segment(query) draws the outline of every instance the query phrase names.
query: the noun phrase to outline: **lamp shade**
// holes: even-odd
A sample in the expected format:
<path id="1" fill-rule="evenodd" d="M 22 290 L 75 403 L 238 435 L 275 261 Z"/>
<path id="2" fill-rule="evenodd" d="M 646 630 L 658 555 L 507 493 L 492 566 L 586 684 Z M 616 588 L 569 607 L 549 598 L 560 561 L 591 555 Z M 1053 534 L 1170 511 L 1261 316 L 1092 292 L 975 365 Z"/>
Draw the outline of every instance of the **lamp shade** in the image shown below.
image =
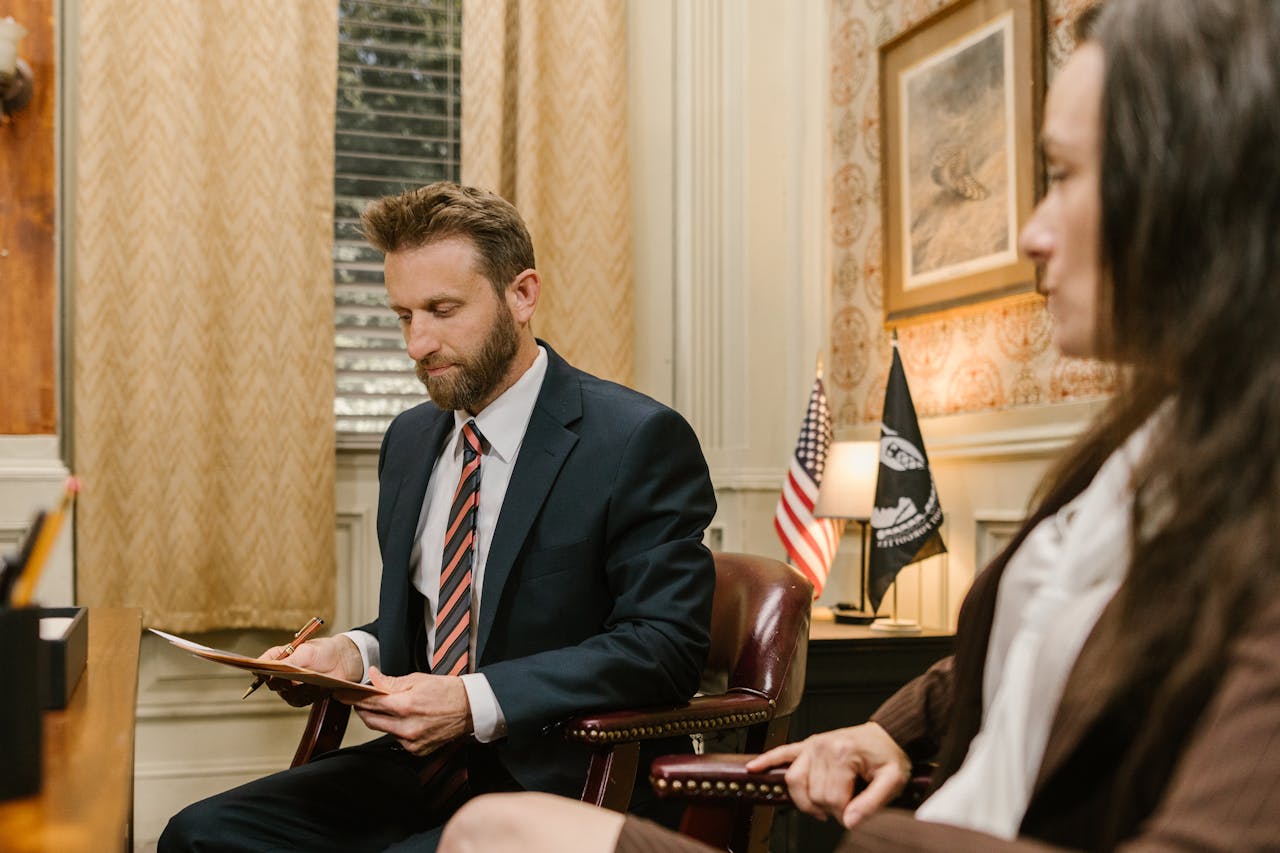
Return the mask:
<path id="1" fill-rule="evenodd" d="M 879 465 L 879 441 L 863 441 L 859 442 L 836 442 L 831 445 L 826 462 L 814 512 L 815 517 L 854 519 L 869 519 L 873 508 Z"/>

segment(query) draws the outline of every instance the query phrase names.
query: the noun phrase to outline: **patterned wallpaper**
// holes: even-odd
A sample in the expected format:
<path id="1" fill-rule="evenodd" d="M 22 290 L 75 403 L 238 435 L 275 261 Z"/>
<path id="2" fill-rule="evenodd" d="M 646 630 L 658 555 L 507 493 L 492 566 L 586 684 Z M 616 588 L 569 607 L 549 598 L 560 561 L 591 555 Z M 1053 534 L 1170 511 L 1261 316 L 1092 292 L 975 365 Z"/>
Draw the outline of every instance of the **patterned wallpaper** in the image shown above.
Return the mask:
<path id="1" fill-rule="evenodd" d="M 827 380 L 837 429 L 880 419 L 891 356 L 890 332 L 883 325 L 878 47 L 950 2 L 946 0 L 830 0 L 831 70 L 829 111 L 832 209 L 830 222 L 833 313 L 830 334 L 832 352 Z M 899 345 L 918 414 L 923 417 L 1048 404 L 1106 396 L 1114 388 L 1114 370 L 1100 363 L 1062 358 L 1051 345 L 1049 320 L 1040 296 L 1026 296 L 1017 301 L 1006 301 L 899 327 Z M 1046 3 L 1046 62 L 1050 79 L 1072 49 L 1071 21 L 1091 0 L 1032 0 Z"/>

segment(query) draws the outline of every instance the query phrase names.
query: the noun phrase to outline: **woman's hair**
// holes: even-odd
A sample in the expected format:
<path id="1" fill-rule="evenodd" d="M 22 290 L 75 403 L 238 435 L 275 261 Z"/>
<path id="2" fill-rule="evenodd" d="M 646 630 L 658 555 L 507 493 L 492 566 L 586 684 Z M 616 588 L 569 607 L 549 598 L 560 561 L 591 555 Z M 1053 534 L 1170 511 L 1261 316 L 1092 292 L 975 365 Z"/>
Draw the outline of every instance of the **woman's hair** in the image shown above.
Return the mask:
<path id="1" fill-rule="evenodd" d="M 1232 639 L 1262 597 L 1276 594 L 1280 572 L 1280 106 L 1280 3 L 1275 0 L 1107 0 L 1080 35 L 1103 50 L 1105 82 L 1101 108 L 1100 337 L 1105 354 L 1124 365 L 1125 385 L 1098 423 L 1047 477 L 1027 530 L 1083 490 L 1106 458 L 1167 399 L 1144 464 L 1135 474 L 1133 561 L 1114 604 L 1121 618 L 1100 621 L 1098 639 L 1111 653 L 1097 695 L 1112 697 L 1108 719 L 1133 728 L 1134 740 L 1124 759 L 1104 840 L 1112 847 L 1155 808 L 1178 753 L 1168 745 L 1186 738 L 1215 688 Z M 943 768 L 964 758 L 944 753 Z"/>
<path id="2" fill-rule="evenodd" d="M 1146 713 L 1120 779 L 1123 798 L 1113 824 L 1113 838 L 1154 807 L 1170 775 L 1176 752 L 1167 746 L 1187 736 L 1218 682 L 1232 637 L 1264 596 L 1274 595 L 1280 573 L 1280 108 L 1280 4 L 1274 0 L 1110 0 L 1097 21 L 1094 40 L 1104 52 L 1106 85 L 1102 105 L 1101 215 L 1104 303 L 1110 304 L 1109 343 L 1115 355 L 1136 369 L 1128 421 L 1166 392 L 1173 398 L 1170 417 L 1154 437 L 1147 463 L 1136 473 L 1133 558 L 1128 579 L 1117 595 L 1121 618 L 1105 641 L 1115 650 L 1117 699 Z"/>

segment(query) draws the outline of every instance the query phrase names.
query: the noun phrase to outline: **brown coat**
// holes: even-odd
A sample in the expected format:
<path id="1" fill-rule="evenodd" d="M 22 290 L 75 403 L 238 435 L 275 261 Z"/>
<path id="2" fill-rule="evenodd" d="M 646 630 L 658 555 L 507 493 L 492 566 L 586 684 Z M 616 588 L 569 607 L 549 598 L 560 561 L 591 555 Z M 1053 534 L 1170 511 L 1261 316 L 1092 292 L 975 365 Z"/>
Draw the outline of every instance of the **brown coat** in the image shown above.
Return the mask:
<path id="1" fill-rule="evenodd" d="M 1280 850 L 1280 596 L 1264 603 L 1232 642 L 1220 683 L 1187 739 L 1168 746 L 1177 755 L 1172 776 L 1153 812 L 1136 826 L 1126 828 L 1122 851 L 1247 853 Z M 1106 608 L 1067 679 L 1018 840 L 1004 841 L 982 833 L 917 820 L 909 813 L 891 809 L 873 816 L 843 838 L 838 853 L 891 853 L 899 851 L 938 851 L 942 853 L 1031 853 L 1063 849 L 1096 850 L 1130 734 L 1128 723 L 1103 717 L 1107 703 L 1092 686 L 1109 663 L 1096 637 L 1105 620 L 1118 618 L 1115 606 Z M 957 641 L 957 658 L 947 658 L 898 692 L 872 716 L 909 752 L 917 756 L 934 750 L 956 718 L 956 693 L 975 701 L 981 695 L 980 682 L 958 690 L 956 659 L 967 661 L 970 673 L 984 661 L 1001 566 L 995 566 L 978 577 L 966 600 Z M 618 853 L 706 851 L 710 848 L 635 819 L 628 819 L 617 848 Z"/>
<path id="2" fill-rule="evenodd" d="M 1231 644 L 1224 673 L 1208 705 L 1186 740 L 1168 745 L 1177 756 L 1173 774 L 1153 812 L 1137 826 L 1127 827 L 1123 851 L 1280 851 L 1280 597 L 1264 603 Z M 1005 842 L 980 833 L 915 820 L 910 814 L 892 810 L 872 817 L 842 841 L 840 852 L 923 851 L 1039 851 L 1067 848 L 1097 850 L 1097 838 L 1107 814 L 1127 740 L 1123 725 L 1101 717 L 1107 702 L 1092 689 L 1095 674 L 1108 666 L 1094 630 L 1067 680 L 1018 840 Z M 894 695 L 873 717 L 905 747 L 937 742 L 954 710 L 955 670 L 950 657 Z M 985 655 L 987 634 L 977 630 L 966 636 L 963 629 L 957 639 L 957 655 Z M 970 596 L 995 596 L 997 576 L 975 586 Z M 1103 611 L 1100 621 L 1118 618 L 1114 606 Z"/>

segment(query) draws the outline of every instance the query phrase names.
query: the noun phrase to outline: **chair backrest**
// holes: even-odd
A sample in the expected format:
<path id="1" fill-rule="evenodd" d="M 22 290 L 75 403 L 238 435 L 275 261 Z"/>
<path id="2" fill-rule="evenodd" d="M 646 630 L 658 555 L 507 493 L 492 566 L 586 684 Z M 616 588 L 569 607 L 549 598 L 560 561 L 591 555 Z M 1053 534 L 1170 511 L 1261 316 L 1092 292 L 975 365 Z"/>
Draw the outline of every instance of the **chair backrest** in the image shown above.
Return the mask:
<path id="1" fill-rule="evenodd" d="M 797 571 L 785 563 L 762 556 L 737 553 L 714 553 L 716 577 L 710 652 L 703 682 L 719 679 L 731 691 L 750 692 L 773 700 L 777 716 L 791 714 L 798 704 L 803 690 L 813 585 Z"/>

